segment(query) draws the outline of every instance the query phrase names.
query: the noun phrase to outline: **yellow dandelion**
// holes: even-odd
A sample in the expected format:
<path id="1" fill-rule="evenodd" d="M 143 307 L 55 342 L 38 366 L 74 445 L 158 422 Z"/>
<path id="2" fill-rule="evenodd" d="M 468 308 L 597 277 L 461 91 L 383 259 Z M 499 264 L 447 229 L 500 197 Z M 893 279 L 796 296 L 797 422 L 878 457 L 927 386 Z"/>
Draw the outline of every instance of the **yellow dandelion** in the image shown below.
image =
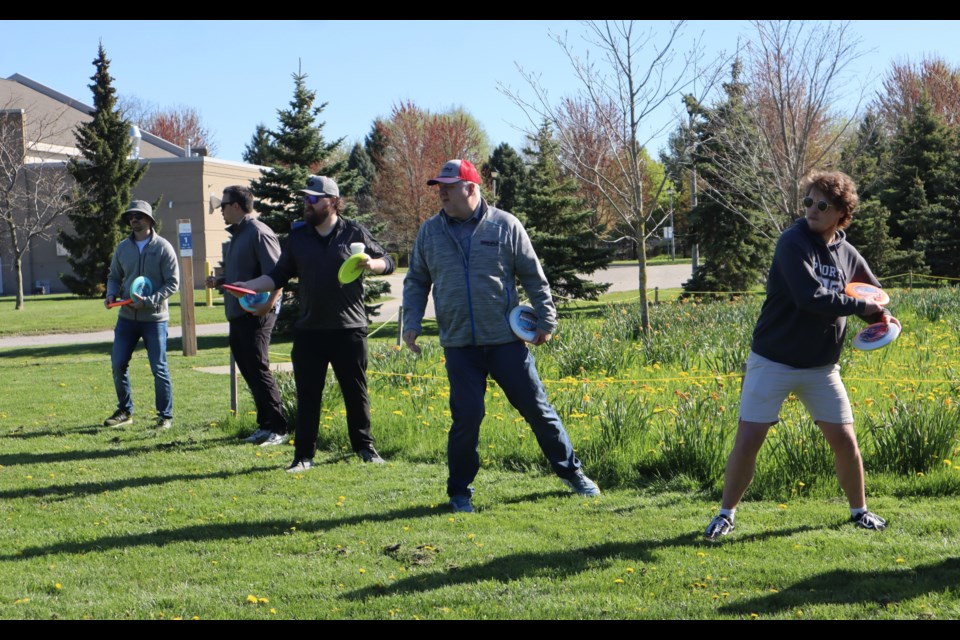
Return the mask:
<path id="1" fill-rule="evenodd" d="M 258 598 L 258 603 L 260 603 L 264 604 L 269 603 L 269 599 L 265 597 L 262 597 Z"/>
<path id="2" fill-rule="evenodd" d="M 251 594 L 249 594 L 246 598 L 246 602 L 254 604 L 258 604 L 258 599 L 255 595 Z"/>
<path id="3" fill-rule="evenodd" d="M 634 573 L 634 568 L 630 567 L 626 568 L 626 573 L 630 574 Z"/>
<path id="4" fill-rule="evenodd" d="M 278 611 L 274 608 L 269 609 L 270 613 L 275 615 L 277 612 Z"/>
<path id="5" fill-rule="evenodd" d="M 364 574 L 366 573 L 366 569 L 364 568 L 360 568 L 359 571 L 359 573 Z"/>
<path id="6" fill-rule="evenodd" d="M 618 578 L 614 580 L 615 585 L 616 584 L 624 584 L 624 580 L 619 578 Z"/>
<path id="7" fill-rule="evenodd" d="M 905 561 L 905 559 L 901 557 L 897 557 L 895 561 L 898 564 L 903 564 Z"/>
<path id="8" fill-rule="evenodd" d="M 952 461 L 948 459 L 944 459 L 943 462 L 943 464 L 949 467 L 950 466 L 952 466 Z"/>
<path id="9" fill-rule="evenodd" d="M 61 590 L 62 588 L 62 584 L 58 582 L 59 583 L 55 583 L 54 588 L 57 590 Z"/>
<path id="10" fill-rule="evenodd" d="M 786 504 L 782 503 L 778 505 L 778 508 L 782 510 L 786 510 L 788 508 Z"/>

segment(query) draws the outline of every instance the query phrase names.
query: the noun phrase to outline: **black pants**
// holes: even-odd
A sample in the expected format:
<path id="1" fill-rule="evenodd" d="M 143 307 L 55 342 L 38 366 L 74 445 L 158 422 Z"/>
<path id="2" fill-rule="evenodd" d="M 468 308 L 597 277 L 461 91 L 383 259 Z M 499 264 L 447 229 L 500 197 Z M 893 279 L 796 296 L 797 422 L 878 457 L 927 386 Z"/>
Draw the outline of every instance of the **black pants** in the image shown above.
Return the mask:
<path id="1" fill-rule="evenodd" d="M 273 375 L 269 368 L 269 350 L 271 334 L 278 316 L 272 312 L 262 317 L 251 314 L 230 321 L 229 344 L 238 368 L 252 394 L 257 410 L 257 421 L 259 428 L 283 435 L 289 430 L 283 413 L 280 395 Z"/>
<path id="2" fill-rule="evenodd" d="M 347 417 L 348 433 L 353 450 L 358 451 L 372 447 L 374 442 L 371 433 L 370 402 L 367 389 L 366 370 L 368 361 L 367 334 L 366 328 L 337 330 L 299 330 L 295 333 L 292 356 L 297 393 L 297 413 L 295 443 L 295 459 L 311 459 L 315 456 L 323 392 L 328 365 L 332 366 L 343 396 Z"/>

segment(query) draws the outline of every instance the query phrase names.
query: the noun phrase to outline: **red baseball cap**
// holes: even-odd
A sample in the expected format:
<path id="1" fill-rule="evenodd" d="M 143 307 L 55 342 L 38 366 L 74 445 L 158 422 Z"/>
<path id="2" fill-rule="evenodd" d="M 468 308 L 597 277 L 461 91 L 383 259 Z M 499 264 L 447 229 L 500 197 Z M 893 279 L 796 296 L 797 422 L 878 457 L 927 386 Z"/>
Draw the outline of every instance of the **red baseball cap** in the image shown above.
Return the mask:
<path id="1" fill-rule="evenodd" d="M 438 183 L 442 183 L 449 184 L 461 181 L 467 181 L 475 183 L 479 185 L 481 180 L 479 173 L 474 165 L 467 160 L 455 159 L 445 163 L 438 176 L 427 181 L 427 185 L 434 185 Z"/>

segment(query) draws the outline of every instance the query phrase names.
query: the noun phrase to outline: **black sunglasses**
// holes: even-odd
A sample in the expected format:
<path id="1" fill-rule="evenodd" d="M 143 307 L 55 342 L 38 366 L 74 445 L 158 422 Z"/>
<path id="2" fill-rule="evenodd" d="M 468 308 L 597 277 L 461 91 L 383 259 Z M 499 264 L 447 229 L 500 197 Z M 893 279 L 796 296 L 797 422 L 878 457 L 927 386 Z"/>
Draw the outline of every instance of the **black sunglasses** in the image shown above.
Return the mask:
<path id="1" fill-rule="evenodd" d="M 826 211 L 831 205 L 827 202 L 823 200 L 819 200 L 816 204 L 818 210 L 822 211 Z M 802 201 L 803 206 L 806 208 L 810 208 L 815 203 L 812 197 L 806 196 Z"/>
<path id="2" fill-rule="evenodd" d="M 223 211 L 225 207 L 230 205 L 234 203 L 232 201 L 230 202 L 221 202 L 220 209 L 222 211 Z"/>
<path id="3" fill-rule="evenodd" d="M 147 217 L 145 214 L 141 213 L 131 213 L 129 214 L 128 215 L 128 221 L 135 220 L 139 220 L 143 219 Z"/>
<path id="4" fill-rule="evenodd" d="M 334 196 L 324 194 L 320 195 L 303 194 L 304 200 L 310 204 L 316 204 L 319 200 L 328 198 L 332 198 Z"/>

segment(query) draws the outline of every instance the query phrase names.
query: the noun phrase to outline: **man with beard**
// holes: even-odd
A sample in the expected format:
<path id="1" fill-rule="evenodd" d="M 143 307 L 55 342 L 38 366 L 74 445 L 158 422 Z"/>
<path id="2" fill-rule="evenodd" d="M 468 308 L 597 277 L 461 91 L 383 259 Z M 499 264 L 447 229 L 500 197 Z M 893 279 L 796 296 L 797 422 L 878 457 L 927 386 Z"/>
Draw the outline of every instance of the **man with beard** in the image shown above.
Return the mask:
<path id="1" fill-rule="evenodd" d="M 303 472 L 312 468 L 316 449 L 322 397 L 328 365 L 332 365 L 344 398 L 351 446 L 363 462 L 381 464 L 385 461 L 376 451 L 372 435 L 366 372 L 368 358 L 367 343 L 367 319 L 362 298 L 362 278 L 342 285 L 338 279 L 338 270 L 351 255 L 350 244 L 362 243 L 367 256 L 357 266 L 381 276 L 394 271 L 394 261 L 363 226 L 341 216 L 344 206 L 337 183 L 326 176 L 310 176 L 304 189 L 298 191 L 303 194 L 305 223 L 290 232 L 276 267 L 267 274 L 245 282 L 235 282 L 236 286 L 261 291 L 271 291 L 285 287 L 290 279 L 299 278 L 300 316 L 296 323 L 292 356 L 297 394 L 297 410 L 294 459 L 287 472 Z"/>

